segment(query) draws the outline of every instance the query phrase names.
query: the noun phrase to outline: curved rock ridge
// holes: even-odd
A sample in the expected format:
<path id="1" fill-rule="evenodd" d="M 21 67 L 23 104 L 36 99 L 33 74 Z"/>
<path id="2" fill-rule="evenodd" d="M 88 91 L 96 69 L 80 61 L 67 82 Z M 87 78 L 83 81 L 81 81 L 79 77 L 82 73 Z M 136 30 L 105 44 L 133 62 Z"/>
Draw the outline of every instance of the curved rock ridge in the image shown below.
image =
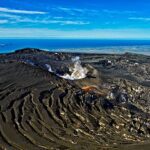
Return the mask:
<path id="1" fill-rule="evenodd" d="M 118 70 L 114 73 L 110 74 L 113 68 L 122 64 L 115 64 L 112 61 L 121 57 L 121 61 L 123 62 L 125 56 L 113 56 L 95 55 L 91 56 L 95 60 L 89 59 L 90 55 L 54 53 L 50 53 L 41 51 L 32 51 L 32 55 L 29 50 L 27 51 L 19 52 L 0 56 L 0 149 L 5 150 L 68 150 L 66 149 L 75 150 L 81 149 L 82 150 L 116 149 L 128 145 L 142 144 L 150 138 L 150 90 L 149 86 L 141 84 L 125 76 L 121 76 Z M 62 73 L 68 63 L 74 55 L 79 55 L 84 66 L 91 68 L 91 73 L 84 79 L 77 81 L 72 81 L 63 79 L 48 71 L 44 66 L 44 64 L 49 64 L 57 71 L 60 67 Z M 131 56 L 135 58 L 139 57 L 139 59 L 144 56 Z M 105 58 L 105 63 L 100 61 Z M 143 62 L 146 67 L 148 62 Z M 108 62 L 108 58 L 113 60 Z M 131 62 L 131 57 L 127 59 Z M 94 61 L 98 58 L 97 62 Z M 40 57 L 44 59 L 39 59 Z"/>

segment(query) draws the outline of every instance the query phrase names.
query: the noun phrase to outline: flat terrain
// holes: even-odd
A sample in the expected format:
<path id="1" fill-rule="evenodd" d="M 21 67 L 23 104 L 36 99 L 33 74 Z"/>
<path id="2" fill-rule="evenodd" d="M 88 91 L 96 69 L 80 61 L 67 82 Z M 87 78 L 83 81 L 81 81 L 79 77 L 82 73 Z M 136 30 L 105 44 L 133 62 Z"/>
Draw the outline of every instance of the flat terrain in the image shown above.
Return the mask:
<path id="1" fill-rule="evenodd" d="M 132 54 L 116 55 L 95 54 L 51 53 L 34 49 L 23 49 L 13 53 L 0 55 L 0 149 L 5 150 L 91 150 L 125 149 L 148 150 L 150 145 L 149 143 L 150 137 L 150 56 Z M 75 65 L 71 58 L 80 57 L 81 65 L 88 70 L 85 78 L 78 80 L 69 80 L 62 78 L 66 73 L 71 75 L 70 71 Z"/>

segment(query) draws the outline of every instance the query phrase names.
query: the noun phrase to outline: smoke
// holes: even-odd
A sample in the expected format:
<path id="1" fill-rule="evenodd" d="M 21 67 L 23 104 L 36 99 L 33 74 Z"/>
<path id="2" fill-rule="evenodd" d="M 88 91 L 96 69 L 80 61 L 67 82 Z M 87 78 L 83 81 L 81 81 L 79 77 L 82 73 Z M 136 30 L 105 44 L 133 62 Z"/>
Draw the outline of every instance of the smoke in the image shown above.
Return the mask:
<path id="1" fill-rule="evenodd" d="M 53 71 L 50 65 L 49 64 L 45 64 L 45 65 L 49 72 L 53 72 Z"/>
<path id="2" fill-rule="evenodd" d="M 69 67 L 69 72 L 71 73 L 66 73 L 63 75 L 59 75 L 61 74 L 55 73 L 55 74 L 60 77 L 68 80 L 77 80 L 85 78 L 88 72 L 88 69 L 86 67 L 82 67 L 80 59 L 80 57 L 74 57 L 76 58 L 72 58 L 73 66 L 71 67 Z M 45 64 L 45 66 L 49 72 L 54 73 L 54 71 L 53 71 L 51 66 L 49 64 Z"/>
<path id="3" fill-rule="evenodd" d="M 67 73 L 62 76 L 59 77 L 70 80 L 77 80 L 85 78 L 88 72 L 88 69 L 84 67 L 82 67 L 80 59 L 80 57 L 74 57 L 76 58 L 72 58 L 72 62 L 74 63 L 74 66 L 69 68 L 69 71 L 72 73 L 70 74 Z"/>

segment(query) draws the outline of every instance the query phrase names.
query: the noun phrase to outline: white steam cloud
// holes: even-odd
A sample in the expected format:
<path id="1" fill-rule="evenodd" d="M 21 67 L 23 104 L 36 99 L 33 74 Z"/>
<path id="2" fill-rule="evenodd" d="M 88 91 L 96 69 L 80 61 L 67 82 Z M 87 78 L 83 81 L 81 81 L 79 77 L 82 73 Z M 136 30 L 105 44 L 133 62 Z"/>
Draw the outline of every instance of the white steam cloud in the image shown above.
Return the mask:
<path id="1" fill-rule="evenodd" d="M 50 65 L 49 64 L 45 64 L 45 65 L 49 72 L 53 72 L 53 71 Z"/>
<path id="2" fill-rule="evenodd" d="M 88 72 L 88 69 L 84 67 L 82 67 L 80 59 L 80 57 L 74 57 L 76 58 L 72 58 L 72 60 L 74 63 L 74 67 L 70 67 L 69 70 L 71 73 L 72 74 L 67 74 L 69 73 L 62 75 L 64 76 L 59 76 L 65 79 L 72 80 L 77 80 L 85 78 Z"/>
<path id="3" fill-rule="evenodd" d="M 70 80 L 77 80 L 85 78 L 87 76 L 88 70 L 86 67 L 82 67 L 80 59 L 80 57 L 74 57 L 76 58 L 72 58 L 72 62 L 74 63 L 73 67 L 71 67 L 69 68 L 70 74 L 69 73 L 63 74 L 65 75 L 55 74 L 58 76 L 65 79 Z M 45 64 L 45 65 L 49 72 L 53 72 L 54 74 L 54 71 L 53 71 L 51 66 L 49 64 Z"/>

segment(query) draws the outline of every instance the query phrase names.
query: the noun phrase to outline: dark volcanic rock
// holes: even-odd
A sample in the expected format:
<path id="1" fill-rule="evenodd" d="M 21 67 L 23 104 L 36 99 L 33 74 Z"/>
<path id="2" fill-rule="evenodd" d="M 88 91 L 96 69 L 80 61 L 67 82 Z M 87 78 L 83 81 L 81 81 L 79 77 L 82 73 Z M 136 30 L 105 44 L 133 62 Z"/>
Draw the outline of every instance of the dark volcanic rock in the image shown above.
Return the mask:
<path id="1" fill-rule="evenodd" d="M 31 54 L 39 52 L 43 52 L 39 49 L 31 48 L 23 48 L 25 49 L 17 50 L 13 53 L 18 54 Z"/>
<path id="2" fill-rule="evenodd" d="M 128 95 L 125 93 L 119 93 L 117 97 L 116 96 L 116 100 L 118 103 L 122 103 L 123 104 L 128 102 Z"/>
<path id="3" fill-rule="evenodd" d="M 127 146 L 132 148 L 137 144 L 141 144 L 150 139 L 150 86 L 148 81 L 150 78 L 150 74 L 149 70 L 150 66 L 150 58 L 147 56 L 130 54 L 118 55 L 79 54 L 57 53 L 52 53 L 41 51 L 37 49 L 24 49 L 13 53 L 4 55 L 0 55 L 0 149 L 8 149 L 12 150 L 21 149 L 37 150 L 52 149 L 71 149 L 69 150 L 88 149 L 92 150 L 101 149 L 119 149 Z M 72 64 L 71 58 L 79 55 L 83 66 L 89 70 L 87 77 L 81 80 L 75 81 L 66 80 L 59 77 L 55 74 L 62 74 L 70 72 L 69 68 Z M 52 73 L 48 70 L 47 63 L 53 71 Z M 144 73 L 142 76 L 142 70 Z"/>

